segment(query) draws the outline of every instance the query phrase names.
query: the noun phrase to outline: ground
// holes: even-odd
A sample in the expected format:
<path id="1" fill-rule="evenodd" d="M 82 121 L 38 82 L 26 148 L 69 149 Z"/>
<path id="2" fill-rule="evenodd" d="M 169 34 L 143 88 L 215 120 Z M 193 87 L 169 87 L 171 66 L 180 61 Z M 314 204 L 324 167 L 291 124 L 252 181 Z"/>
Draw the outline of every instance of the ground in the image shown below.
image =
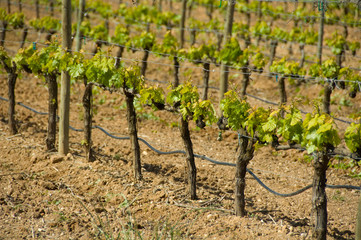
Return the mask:
<path id="1" fill-rule="evenodd" d="M 135 182 L 133 177 L 132 154 L 129 140 L 113 140 L 98 129 L 92 130 L 96 161 L 87 163 L 81 143 L 83 136 L 81 132 L 70 131 L 70 153 L 65 156 L 59 156 L 54 152 L 46 152 L 45 147 L 47 117 L 38 115 L 20 106 L 16 105 L 16 119 L 20 134 L 11 136 L 7 124 L 7 103 L 0 100 L 0 231 L 0 239 L 87 239 L 112 237 L 153 239 L 244 239 L 310 239 L 312 230 L 311 189 L 295 197 L 283 198 L 273 195 L 260 186 L 249 174 L 246 179 L 246 204 L 247 216 L 242 218 L 234 215 L 234 182 L 235 168 L 216 165 L 197 158 L 197 190 L 198 200 L 189 200 L 187 185 L 184 180 L 185 158 L 182 154 L 170 155 L 158 155 L 141 142 L 143 180 Z M 304 152 L 293 150 L 277 152 L 269 146 L 257 150 L 249 166 L 271 189 L 286 193 L 297 190 L 311 183 L 313 174 L 312 165 Z M 138 128 L 140 137 L 164 152 L 183 148 L 178 127 L 179 116 L 168 112 L 154 112 L 147 108 L 139 114 Z M 359 191 L 327 189 L 328 203 L 328 239 L 354 239 L 357 204 L 360 196 Z M 199 130 L 191 123 L 191 134 L 195 152 L 219 161 L 234 162 L 237 144 L 237 135 L 231 131 L 223 132 L 223 141 L 217 141 L 218 129 L 214 126 Z M 128 132 L 123 96 L 99 91 L 94 100 L 97 109 L 93 124 L 101 126 L 111 133 L 126 136 Z M 24 73 L 18 80 L 16 86 L 16 100 L 43 112 L 47 110 L 47 90 L 43 80 Z M 249 89 L 250 94 L 277 101 L 277 86 L 274 79 L 256 77 Z M 81 83 L 75 83 L 71 91 L 71 125 L 82 129 L 82 112 L 81 99 L 84 88 Z M 349 170 L 330 168 L 327 173 L 328 184 L 348 184 L 360 186 L 361 180 L 349 176 Z M 298 90 L 293 86 L 288 86 L 287 92 L 293 97 L 297 95 L 313 99 L 322 87 L 304 84 Z M 169 82 L 172 77 L 169 66 L 160 72 L 157 65 L 149 64 L 148 78 Z M 332 111 L 343 117 L 359 108 L 360 96 L 354 100 L 354 107 L 332 105 Z M 6 74 L 2 74 L 0 80 L 0 96 L 7 97 Z M 192 78 L 201 85 L 201 72 L 194 71 Z M 211 89 L 211 99 L 217 102 L 218 91 Z M 219 74 L 212 74 L 211 82 L 215 87 Z M 269 107 L 250 98 L 250 104 Z M 129 57 L 141 57 L 141 53 L 127 53 Z M 346 93 L 338 89 L 337 95 L 341 98 Z M 346 124 L 337 123 L 340 130 L 345 129 Z M 169 61 L 151 56 L 150 60 Z M 239 78 L 235 76 L 232 81 L 236 85 Z M 311 112 L 312 106 L 301 106 Z M 17 46 L 9 43 L 8 50 Z M 182 74 L 182 81 L 188 77 Z"/>

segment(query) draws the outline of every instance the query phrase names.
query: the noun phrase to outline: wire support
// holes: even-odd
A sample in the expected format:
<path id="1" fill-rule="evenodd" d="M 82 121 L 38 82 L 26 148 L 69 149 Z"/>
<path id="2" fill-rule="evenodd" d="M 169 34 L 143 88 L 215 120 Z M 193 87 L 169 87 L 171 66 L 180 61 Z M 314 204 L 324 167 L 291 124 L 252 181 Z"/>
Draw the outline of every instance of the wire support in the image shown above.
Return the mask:
<path id="1" fill-rule="evenodd" d="M 282 197 L 290 197 L 295 196 L 311 188 L 312 188 L 312 184 L 308 185 L 305 187 L 293 192 L 289 193 L 280 193 L 274 190 L 269 187 L 248 168 L 247 167 L 247 172 L 264 188 L 269 192 L 275 195 Z M 185 151 L 181 150 L 168 151 L 168 152 L 161 151 L 155 148 L 149 143 L 145 139 L 138 137 L 138 139 L 147 145 L 150 149 L 159 154 L 185 154 Z M 194 154 L 195 157 L 202 159 L 217 165 L 236 167 L 236 164 L 232 163 L 214 160 L 204 155 Z M 326 188 L 337 189 L 342 189 L 361 190 L 361 188 L 356 186 L 350 185 L 326 185 Z M 108 132 L 100 126 L 94 126 L 91 128 L 96 128 L 100 130 L 108 136 L 115 139 L 122 140 L 129 140 L 131 137 L 122 137 L 116 136 Z M 35 113 L 44 115 L 44 113 L 38 111 L 26 105 L 26 110 L 27 109 Z M 78 132 L 83 132 L 83 130 L 74 128 L 70 126 L 71 129 Z M 9 100 L 0 96 L 1 100 L 7 101 Z M 25 107 L 22 103 L 21 106 Z M 16 103 L 20 105 L 19 102 Z"/>

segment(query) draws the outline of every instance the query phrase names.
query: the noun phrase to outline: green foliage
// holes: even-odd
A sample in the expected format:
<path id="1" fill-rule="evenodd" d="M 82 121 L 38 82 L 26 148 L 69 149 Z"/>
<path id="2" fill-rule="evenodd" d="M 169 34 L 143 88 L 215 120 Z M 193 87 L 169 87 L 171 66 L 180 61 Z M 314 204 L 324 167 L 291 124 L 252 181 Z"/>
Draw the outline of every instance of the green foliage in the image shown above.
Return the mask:
<path id="1" fill-rule="evenodd" d="M 266 63 L 266 59 L 263 53 L 261 53 L 258 49 L 253 55 L 251 58 L 251 62 L 253 66 L 257 69 L 263 69 L 265 67 Z"/>
<path id="2" fill-rule="evenodd" d="M 228 119 L 228 126 L 234 130 L 235 131 L 245 127 L 245 123 L 248 116 L 249 116 L 249 112 L 251 108 L 248 102 L 239 98 L 236 92 L 232 91 L 227 91 L 229 92 L 225 93 L 224 97 L 221 102 L 221 106 L 220 106 L 224 116 Z"/>
<path id="3" fill-rule="evenodd" d="M 176 14 L 172 12 L 166 11 L 162 12 L 158 12 L 157 16 L 154 20 L 154 22 L 157 26 L 161 26 L 162 25 L 167 27 L 171 27 L 176 26 L 179 24 L 180 20 L 180 15 Z"/>
<path id="4" fill-rule="evenodd" d="M 254 26 L 250 28 L 251 33 L 252 31 L 253 36 L 257 37 L 261 37 L 268 36 L 271 34 L 271 29 L 269 25 L 266 22 L 262 21 L 261 22 L 257 22 Z"/>
<path id="5" fill-rule="evenodd" d="M 269 109 L 267 110 L 261 107 L 255 107 L 250 110 L 245 123 L 244 124 L 247 128 L 247 130 L 251 137 L 255 137 L 255 133 L 257 132 L 260 139 L 265 139 L 265 135 L 269 135 L 269 131 L 264 131 L 263 126 L 266 124 L 270 114 L 270 110 Z"/>
<path id="6" fill-rule="evenodd" d="M 15 12 L 15 13 L 7 15 L 6 19 L 7 19 L 9 25 L 13 27 L 15 29 L 23 28 L 24 26 L 25 21 L 25 17 L 23 13 Z"/>
<path id="7" fill-rule="evenodd" d="M 293 105 L 286 110 L 288 110 L 285 116 L 286 117 L 280 119 L 280 126 L 276 132 L 282 136 L 284 140 L 287 140 L 298 143 L 302 143 L 303 137 L 303 125 L 302 116 L 300 110 L 298 109 Z"/>
<path id="8" fill-rule="evenodd" d="M 197 64 L 202 64 L 203 61 L 208 61 L 206 60 L 213 61 L 213 55 L 214 57 L 216 51 L 216 47 L 214 44 L 210 44 L 208 45 L 202 44 L 201 46 L 197 47 L 192 46 L 187 50 L 189 51 L 184 50 L 180 51 L 180 54 L 184 57 L 191 60 L 192 61 Z"/>
<path id="9" fill-rule="evenodd" d="M 273 28 L 271 33 L 270 36 L 274 39 L 275 39 L 285 42 L 290 38 L 288 32 L 278 27 L 274 27 L 276 28 Z"/>
<path id="10" fill-rule="evenodd" d="M 43 76 L 45 74 L 60 74 L 60 70 L 64 68 L 65 66 L 66 61 L 61 61 L 65 59 L 63 59 L 64 54 L 61 48 L 56 44 L 52 44 L 47 47 L 43 48 L 39 50 L 39 49 L 33 52 L 32 56 L 28 57 L 26 60 L 27 65 L 31 71 L 35 74 L 39 76 Z"/>
<path id="11" fill-rule="evenodd" d="M 350 125 L 349 125 L 345 132 L 344 137 L 347 147 L 349 148 L 352 153 L 360 151 L 361 147 L 361 140 L 360 142 L 361 136 L 361 124 L 350 123 L 352 124 Z"/>
<path id="12" fill-rule="evenodd" d="M 105 86 L 109 87 L 111 86 L 120 87 L 120 78 L 116 79 L 115 73 L 114 62 L 114 58 L 107 57 L 102 55 L 104 53 L 100 52 L 99 52 L 92 58 L 86 61 L 85 65 L 86 69 L 85 72 L 85 76 L 89 82 L 96 82 Z"/>
<path id="13" fill-rule="evenodd" d="M 92 27 L 91 28 L 88 34 L 89 37 L 94 39 L 95 40 L 100 40 L 107 41 L 108 39 L 108 30 L 105 26 L 105 24 L 104 22 L 96 26 Z"/>
<path id="14" fill-rule="evenodd" d="M 173 56 L 178 55 L 178 43 L 177 38 L 176 38 L 172 35 L 171 31 L 167 31 L 167 32 L 164 37 L 162 44 L 154 44 L 153 47 L 153 51 L 158 52 L 164 54 L 166 54 L 173 55 L 168 57 L 173 58 Z M 152 45 L 154 42 L 153 40 Z M 150 44 L 149 45 L 150 47 Z"/>
<path id="15" fill-rule="evenodd" d="M 232 37 L 225 45 L 219 53 L 218 56 L 218 61 L 222 62 L 228 65 L 230 65 L 234 64 L 238 62 L 239 58 L 243 53 L 238 42 L 235 38 Z"/>
<path id="16" fill-rule="evenodd" d="M 347 44 L 349 48 L 352 52 L 354 52 L 359 49 L 360 49 L 360 42 L 358 41 L 351 41 L 353 42 L 349 41 L 351 42 L 347 42 Z"/>
<path id="17" fill-rule="evenodd" d="M 343 35 L 337 33 L 337 31 L 333 33 L 331 38 L 330 39 L 326 39 L 326 42 L 329 47 L 331 47 L 331 49 L 332 53 L 336 55 L 340 55 L 341 53 L 345 48 L 346 44 L 346 40 Z"/>
<path id="18" fill-rule="evenodd" d="M 300 43 L 313 45 L 314 44 L 318 41 L 318 33 L 311 28 L 306 29 L 294 28 L 291 30 L 290 37 L 293 41 L 293 39 Z"/>
<path id="19" fill-rule="evenodd" d="M 232 30 L 232 32 L 236 34 L 238 36 L 244 39 L 247 39 L 249 36 L 249 26 L 247 24 L 239 23 L 235 22 L 233 25 Z"/>
<path id="20" fill-rule="evenodd" d="M 92 10 L 98 13 L 105 19 L 107 19 L 111 17 L 113 13 L 111 5 L 100 0 L 90 0 L 92 1 L 87 0 L 86 3 L 86 8 L 89 8 L 87 9 Z"/>
<path id="21" fill-rule="evenodd" d="M 35 51 L 32 46 L 27 47 L 29 48 L 23 49 L 19 49 L 17 53 L 13 59 L 14 63 L 15 62 L 19 69 L 23 69 L 27 67 L 28 65 L 27 59 L 31 57 L 34 53 Z"/>
<path id="22" fill-rule="evenodd" d="M 189 81 L 187 83 L 180 85 L 172 90 L 168 95 L 166 100 L 169 104 L 174 105 L 178 103 L 180 104 L 180 111 L 182 115 L 184 120 L 189 119 L 193 119 L 194 121 L 201 120 L 205 121 L 205 123 L 209 125 L 216 121 L 215 112 L 213 106 L 209 100 L 200 101 L 198 92 L 197 87 L 193 86 Z"/>
<path id="23" fill-rule="evenodd" d="M 130 38 L 129 35 L 129 31 L 125 27 L 120 24 L 119 23 L 116 27 L 114 34 L 114 36 L 112 38 L 112 42 L 122 45 L 126 45 Z"/>
<path id="24" fill-rule="evenodd" d="M 340 143 L 340 139 L 334 126 L 334 120 L 330 115 L 326 114 L 311 114 L 307 114 L 303 123 L 303 127 L 304 131 L 302 145 L 306 147 L 307 151 L 309 154 L 316 151 L 325 151 L 328 146 L 332 146 L 336 147 Z"/>
<path id="25" fill-rule="evenodd" d="M 292 61 L 288 61 L 284 58 L 283 58 L 278 61 L 275 61 L 273 62 L 271 67 L 270 68 L 271 71 L 275 73 L 282 74 L 287 77 L 297 76 L 301 75 L 305 75 L 306 72 L 305 69 L 301 68 L 299 65 L 299 63 Z"/>
<path id="26" fill-rule="evenodd" d="M 85 36 L 89 36 L 89 34 L 91 30 L 92 29 L 91 24 L 90 22 L 86 20 L 87 21 L 82 21 L 80 27 L 80 31 L 81 35 Z M 72 26 L 72 32 L 76 32 L 77 30 L 77 23 L 74 23 Z"/>
<path id="27" fill-rule="evenodd" d="M 154 34 L 147 32 L 142 32 L 141 34 L 133 37 L 127 44 L 134 48 L 140 48 L 146 50 L 151 50 L 155 42 L 155 38 Z"/>
<path id="28" fill-rule="evenodd" d="M 141 104 L 150 104 L 154 110 L 157 110 L 159 105 L 163 105 L 165 103 L 164 92 L 162 88 L 153 86 L 149 86 L 151 87 L 145 87 L 141 89 L 140 90 L 140 97 L 139 99 Z"/>
<path id="29" fill-rule="evenodd" d="M 45 31 L 50 32 L 48 31 L 53 31 L 55 32 L 59 30 L 61 26 L 59 19 L 56 19 L 50 16 L 45 16 L 45 17 L 38 19 L 34 19 L 29 22 L 30 25 L 38 31 Z"/>
<path id="30" fill-rule="evenodd" d="M 310 66 L 309 74 L 313 77 L 330 78 L 337 78 L 339 74 L 340 68 L 336 63 L 336 61 L 332 58 L 323 62 L 321 66 L 318 64 L 314 64 Z"/>
<path id="31" fill-rule="evenodd" d="M 5 21 L 11 26 L 15 29 L 21 28 L 25 25 L 24 24 L 25 17 L 23 13 L 16 12 L 11 14 L 7 14 L 7 12 L 5 9 L 1 8 L 0 9 L 0 19 L 1 21 Z"/>

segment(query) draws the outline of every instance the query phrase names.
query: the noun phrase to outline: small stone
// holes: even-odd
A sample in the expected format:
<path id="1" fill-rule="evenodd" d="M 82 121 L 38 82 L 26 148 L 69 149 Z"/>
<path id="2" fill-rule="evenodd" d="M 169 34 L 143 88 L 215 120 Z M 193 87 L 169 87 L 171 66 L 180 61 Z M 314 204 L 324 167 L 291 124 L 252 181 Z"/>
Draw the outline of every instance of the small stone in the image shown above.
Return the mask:
<path id="1" fill-rule="evenodd" d="M 44 188 L 49 190 L 53 190 L 57 189 L 57 186 L 52 182 L 44 182 L 43 185 Z"/>
<path id="2" fill-rule="evenodd" d="M 32 156 L 31 159 L 32 164 L 33 163 L 37 163 L 38 161 L 38 157 L 36 156 Z"/>
<path id="3" fill-rule="evenodd" d="M 63 161 L 64 159 L 64 157 L 62 156 L 56 155 L 54 155 L 50 157 L 50 161 L 53 163 L 58 163 Z"/>
<path id="4" fill-rule="evenodd" d="M 74 160 L 74 158 L 72 154 L 70 153 L 69 152 L 66 156 L 66 160 Z"/>

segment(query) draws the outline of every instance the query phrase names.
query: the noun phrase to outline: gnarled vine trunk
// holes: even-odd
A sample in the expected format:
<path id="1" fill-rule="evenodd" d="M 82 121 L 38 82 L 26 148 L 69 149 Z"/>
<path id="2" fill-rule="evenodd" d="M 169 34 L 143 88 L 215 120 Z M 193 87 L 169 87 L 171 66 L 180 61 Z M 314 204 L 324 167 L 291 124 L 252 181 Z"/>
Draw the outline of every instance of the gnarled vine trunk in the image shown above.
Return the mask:
<path id="1" fill-rule="evenodd" d="M 124 47 L 123 46 L 119 46 L 119 48 L 117 52 L 115 63 L 115 68 L 119 68 L 120 66 L 120 64 L 122 56 L 124 49 Z"/>
<path id="2" fill-rule="evenodd" d="M 3 22 L 2 20 L 2 30 L 0 32 L 0 46 L 4 46 L 5 44 L 5 40 L 7 28 L 8 22 L 4 20 Z"/>
<path id="3" fill-rule="evenodd" d="M 19 12 L 22 12 L 22 0 L 18 0 L 18 8 Z"/>
<path id="4" fill-rule="evenodd" d="M 11 12 L 11 0 L 7 0 L 7 13 L 10 14 Z"/>
<path id="5" fill-rule="evenodd" d="M 25 25 L 22 33 L 22 37 L 19 48 L 23 48 L 28 34 L 28 29 Z"/>
<path id="6" fill-rule="evenodd" d="M 240 135 L 244 135 L 247 133 L 242 128 L 239 132 L 239 146 L 237 152 L 236 166 L 235 183 L 235 211 L 237 216 L 242 216 L 242 217 L 246 215 L 245 204 L 245 193 L 244 195 L 246 184 L 245 177 L 247 169 L 247 166 L 253 157 L 254 153 L 254 142 L 253 138 L 249 140 L 247 137 L 243 137 Z"/>
<path id="7" fill-rule="evenodd" d="M 127 113 L 127 117 L 129 132 L 131 143 L 132 148 L 134 156 L 133 155 L 134 176 L 135 180 L 142 180 L 141 165 L 140 148 L 137 135 L 137 128 L 136 124 L 137 124 L 136 114 L 134 106 L 134 95 L 124 90 L 124 93 L 126 97 Z"/>
<path id="8" fill-rule="evenodd" d="M 275 58 L 276 53 L 276 49 L 278 45 L 278 40 L 271 40 L 270 46 L 271 45 L 270 53 L 269 68 L 271 67 L 273 62 Z"/>
<path id="9" fill-rule="evenodd" d="M 241 92 L 241 96 L 243 99 L 246 95 L 246 90 L 249 84 L 250 74 L 250 72 L 248 68 L 248 63 L 242 68 L 243 78 Z"/>
<path id="10" fill-rule="evenodd" d="M 84 146 L 87 160 L 89 161 L 93 161 L 95 160 L 92 147 L 91 130 L 92 132 L 92 85 L 91 83 L 87 83 L 86 79 L 84 82 L 85 86 L 85 90 L 82 101 L 84 110 Z"/>
<path id="11" fill-rule="evenodd" d="M 93 51 L 93 55 L 95 55 L 101 47 L 102 46 L 102 42 L 98 40 L 95 42 L 95 46 L 96 45 Z"/>
<path id="12" fill-rule="evenodd" d="M 305 53 L 304 49 L 305 45 L 304 43 L 300 43 L 299 47 L 301 54 L 300 65 L 299 63 L 300 68 L 303 68 L 305 60 Z"/>
<path id="13" fill-rule="evenodd" d="M 40 17 L 39 1 L 40 0 L 35 0 L 35 4 L 36 14 L 36 18 L 39 19 Z"/>
<path id="14" fill-rule="evenodd" d="M 8 110 L 9 120 L 8 125 L 9 123 L 10 133 L 13 134 L 13 135 L 17 133 L 17 129 L 15 119 L 15 86 L 18 74 L 17 76 L 16 71 L 16 67 L 13 67 L 11 72 L 8 72 L 8 90 L 9 106 Z"/>
<path id="15" fill-rule="evenodd" d="M 331 111 L 330 110 L 331 97 L 332 91 L 332 87 L 331 83 L 327 82 L 326 81 L 324 85 L 324 89 L 323 106 L 323 112 L 330 114 Z"/>
<path id="16" fill-rule="evenodd" d="M 58 94 L 57 75 L 55 74 L 45 74 L 44 76 L 47 84 L 48 86 L 48 94 L 49 92 L 48 101 L 48 125 L 46 142 L 47 150 L 55 150 L 56 132 L 57 115 L 58 101 Z"/>
<path id="17" fill-rule="evenodd" d="M 186 160 L 188 175 L 188 179 L 190 198 L 193 200 L 197 199 L 196 190 L 196 177 L 197 173 L 194 156 L 193 150 L 192 143 L 190 136 L 188 121 L 187 119 L 185 120 L 184 121 L 183 116 L 181 116 L 181 127 L 180 132 L 181 130 L 181 135 L 185 149 L 186 155 Z"/>
<path id="18" fill-rule="evenodd" d="M 145 50 L 144 53 L 142 60 L 141 72 L 141 76 L 142 74 L 145 78 L 145 75 L 147 67 L 147 62 L 149 55 L 149 49 L 143 49 Z"/>
<path id="19" fill-rule="evenodd" d="M 323 152 L 318 152 L 314 158 L 313 164 L 314 170 L 313 184 L 312 193 L 312 212 L 314 216 L 314 223 L 313 238 L 319 240 L 325 240 L 327 232 L 327 198 L 325 189 L 326 185 L 326 172 L 328 167 L 329 159 L 328 154 L 327 156 L 327 150 Z"/>
<path id="20" fill-rule="evenodd" d="M 357 215 L 356 224 L 356 228 L 355 239 L 357 240 L 361 240 L 361 194 L 360 196 L 358 206 Z"/>
<path id="21" fill-rule="evenodd" d="M 174 67 L 174 77 L 173 88 L 174 88 L 178 87 L 179 83 L 179 71 L 180 65 L 178 59 L 178 57 L 176 56 L 173 57 Z"/>
<path id="22" fill-rule="evenodd" d="M 209 81 L 210 71 L 210 63 L 206 62 L 204 62 L 203 65 L 203 83 L 204 87 L 202 96 L 202 100 L 207 100 L 208 96 Z"/>

